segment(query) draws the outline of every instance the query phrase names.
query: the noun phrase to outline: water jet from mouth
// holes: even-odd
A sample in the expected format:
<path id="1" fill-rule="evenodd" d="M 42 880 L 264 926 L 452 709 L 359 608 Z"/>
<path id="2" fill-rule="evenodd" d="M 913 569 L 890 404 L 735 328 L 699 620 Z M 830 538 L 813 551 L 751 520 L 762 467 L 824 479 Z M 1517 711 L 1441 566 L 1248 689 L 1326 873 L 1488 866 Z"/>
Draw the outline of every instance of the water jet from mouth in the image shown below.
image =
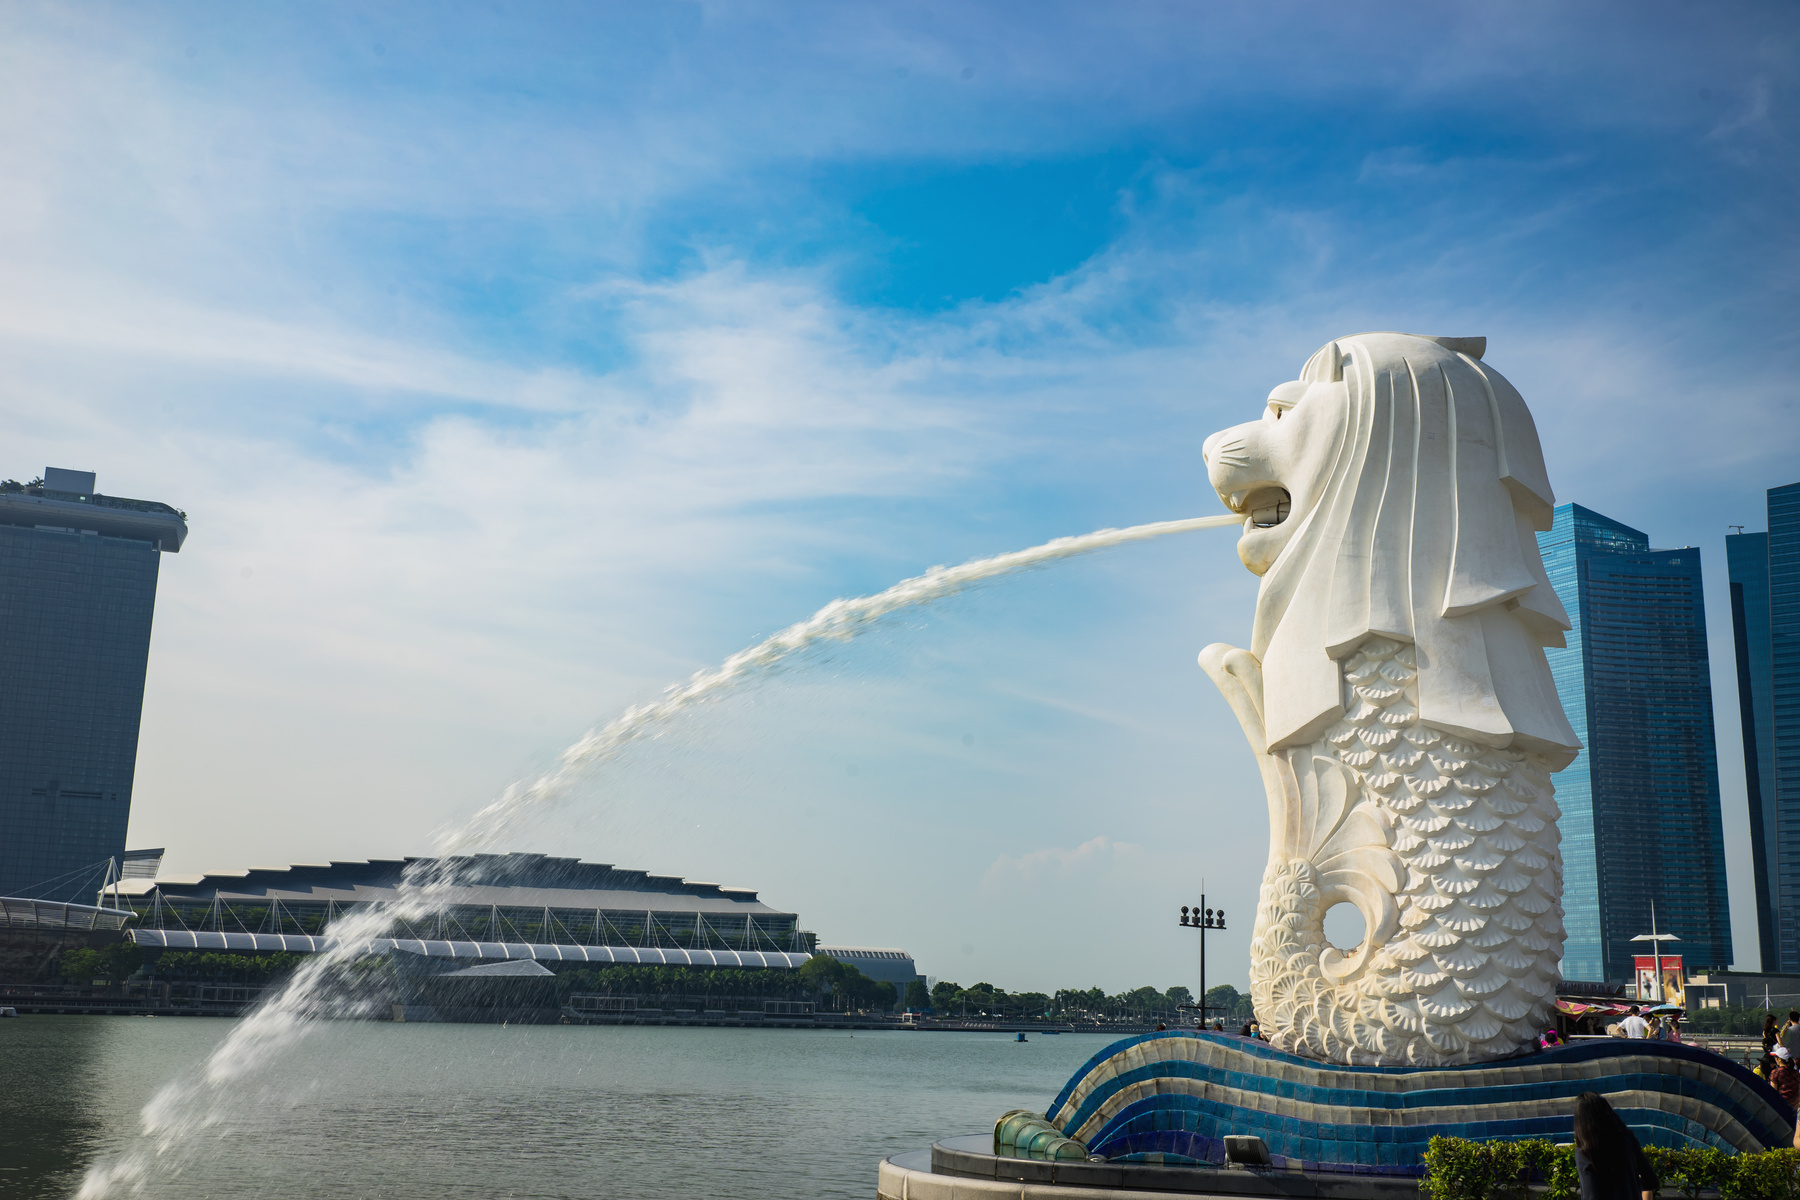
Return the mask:
<path id="1" fill-rule="evenodd" d="M 633 707 L 569 745 L 548 772 L 513 785 L 469 820 L 435 839 L 436 856 L 410 867 L 395 900 L 346 914 L 324 931 L 321 950 L 307 957 L 277 994 L 244 1018 L 204 1062 L 199 1080 L 179 1080 L 165 1085 L 142 1111 L 143 1142 L 115 1161 L 92 1167 L 77 1194 L 78 1200 L 143 1193 L 153 1171 L 177 1174 L 203 1131 L 226 1124 L 235 1108 L 252 1100 L 244 1094 L 254 1075 L 300 1042 L 324 1017 L 369 1015 L 370 1002 L 357 999 L 350 969 L 396 921 L 422 919 L 443 906 L 454 883 L 447 860 L 493 844 L 527 819 L 562 803 L 582 779 L 635 742 L 658 733 L 687 710 L 716 701 L 747 684 L 773 676 L 822 643 L 850 641 L 891 614 L 953 596 L 983 582 L 1113 546 L 1202 529 L 1239 526 L 1242 514 L 1225 514 L 1102 530 L 951 567 L 938 566 L 873 595 L 832 601 L 805 619 L 668 688 L 660 699 Z"/>

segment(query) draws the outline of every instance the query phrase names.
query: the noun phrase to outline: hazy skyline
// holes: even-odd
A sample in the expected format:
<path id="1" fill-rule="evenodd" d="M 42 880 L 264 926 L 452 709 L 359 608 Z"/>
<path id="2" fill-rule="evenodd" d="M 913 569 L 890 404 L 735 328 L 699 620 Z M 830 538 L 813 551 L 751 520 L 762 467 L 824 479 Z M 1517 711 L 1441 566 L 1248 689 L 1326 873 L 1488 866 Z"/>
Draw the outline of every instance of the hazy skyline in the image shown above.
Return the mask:
<path id="1" fill-rule="evenodd" d="M 9 169 L 0 202 L 0 475 L 26 480 L 51 465 L 98 471 L 100 490 L 184 507 L 192 535 L 163 565 L 130 835 L 178 873 L 427 852 L 432 830 L 471 812 L 595 724 L 838 597 L 874 592 L 921 570 L 1099 528 L 1218 512 L 1198 458 L 1205 434 L 1248 418 L 1320 343 L 1367 328 L 1488 336 L 1488 358 L 1532 404 L 1558 495 L 1703 554 L 1736 946 L 1756 960 L 1723 538 L 1728 523 L 1763 529 L 1762 489 L 1799 480 L 1795 91 L 1800 18 L 1779 5 L 1126 5 L 161 6 L 14 4 L 0 14 L 0 139 Z M 1082 559 L 925 609 L 635 750 L 515 850 L 537 850 L 755 888 L 832 943 L 906 946 L 930 975 L 1018 988 L 1195 984 L 1191 938 L 1171 915 L 1200 891 L 1241 919 L 1213 943 L 1208 980 L 1241 983 L 1268 827 L 1252 758 L 1193 655 L 1209 641 L 1247 642 L 1254 589 L 1225 532 L 1199 532 Z"/>

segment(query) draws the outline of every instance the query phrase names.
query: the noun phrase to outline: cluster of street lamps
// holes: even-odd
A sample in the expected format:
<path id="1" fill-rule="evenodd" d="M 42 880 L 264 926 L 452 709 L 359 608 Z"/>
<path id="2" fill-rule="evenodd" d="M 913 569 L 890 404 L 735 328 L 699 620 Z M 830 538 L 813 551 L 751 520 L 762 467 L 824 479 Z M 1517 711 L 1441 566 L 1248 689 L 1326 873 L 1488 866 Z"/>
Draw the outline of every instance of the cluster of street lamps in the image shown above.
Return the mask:
<path id="1" fill-rule="evenodd" d="M 1222 930 L 1226 928 L 1224 910 L 1205 907 L 1205 896 L 1203 892 L 1199 905 L 1181 907 L 1179 923 L 1181 927 L 1200 930 L 1200 993 L 1197 1004 L 1189 1007 L 1199 1009 L 1199 1024 L 1203 1029 L 1207 1023 L 1205 937 L 1207 930 Z"/>

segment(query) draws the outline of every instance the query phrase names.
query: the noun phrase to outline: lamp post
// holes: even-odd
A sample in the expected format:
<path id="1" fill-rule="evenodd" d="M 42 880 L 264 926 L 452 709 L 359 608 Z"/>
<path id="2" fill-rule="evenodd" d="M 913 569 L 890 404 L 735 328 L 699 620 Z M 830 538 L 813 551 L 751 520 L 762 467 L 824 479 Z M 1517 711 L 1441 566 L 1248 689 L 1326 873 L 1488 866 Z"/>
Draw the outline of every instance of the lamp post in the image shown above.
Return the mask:
<path id="1" fill-rule="evenodd" d="M 1179 924 L 1183 927 L 1200 930 L 1200 993 L 1197 1006 L 1200 1013 L 1200 1027 L 1205 1029 L 1207 1008 L 1206 999 L 1205 934 L 1208 929 L 1221 930 L 1226 929 L 1223 911 L 1205 907 L 1205 896 L 1203 892 L 1200 904 L 1192 907 L 1181 906 Z"/>
<path id="2" fill-rule="evenodd" d="M 1636 935 L 1631 940 L 1635 942 L 1647 941 L 1652 943 L 1655 999 L 1659 1002 L 1666 1001 L 1663 979 L 1660 962 L 1660 944 L 1665 941 L 1676 941 L 1681 939 L 1673 934 L 1657 932 L 1654 898 L 1651 902 L 1652 930 L 1649 934 Z"/>

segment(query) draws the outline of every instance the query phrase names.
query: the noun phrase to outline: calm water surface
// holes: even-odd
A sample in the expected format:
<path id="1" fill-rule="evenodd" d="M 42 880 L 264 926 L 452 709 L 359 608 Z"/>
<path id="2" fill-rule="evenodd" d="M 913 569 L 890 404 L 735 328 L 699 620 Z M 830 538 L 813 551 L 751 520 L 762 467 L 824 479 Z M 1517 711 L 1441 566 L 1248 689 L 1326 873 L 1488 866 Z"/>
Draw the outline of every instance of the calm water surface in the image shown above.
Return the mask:
<path id="1" fill-rule="evenodd" d="M 1020 1045 L 1010 1035 L 682 1028 L 433 1025 L 343 1022 L 322 1030 L 237 1120 L 208 1134 L 205 1154 L 177 1178 L 157 1178 L 150 1195 L 188 1199 L 303 1196 L 310 1200 L 537 1197 L 672 1198 L 872 1197 L 877 1159 L 952 1134 L 984 1131 L 1009 1107 L 1044 1109 L 1076 1068 L 1111 1039 L 1096 1035 L 1034 1036 Z M 69 1196 L 92 1161 L 118 1153 L 136 1137 L 139 1109 L 162 1083 L 196 1066 L 234 1023 L 218 1019 L 40 1016 L 0 1021 L 0 1197 Z"/>

